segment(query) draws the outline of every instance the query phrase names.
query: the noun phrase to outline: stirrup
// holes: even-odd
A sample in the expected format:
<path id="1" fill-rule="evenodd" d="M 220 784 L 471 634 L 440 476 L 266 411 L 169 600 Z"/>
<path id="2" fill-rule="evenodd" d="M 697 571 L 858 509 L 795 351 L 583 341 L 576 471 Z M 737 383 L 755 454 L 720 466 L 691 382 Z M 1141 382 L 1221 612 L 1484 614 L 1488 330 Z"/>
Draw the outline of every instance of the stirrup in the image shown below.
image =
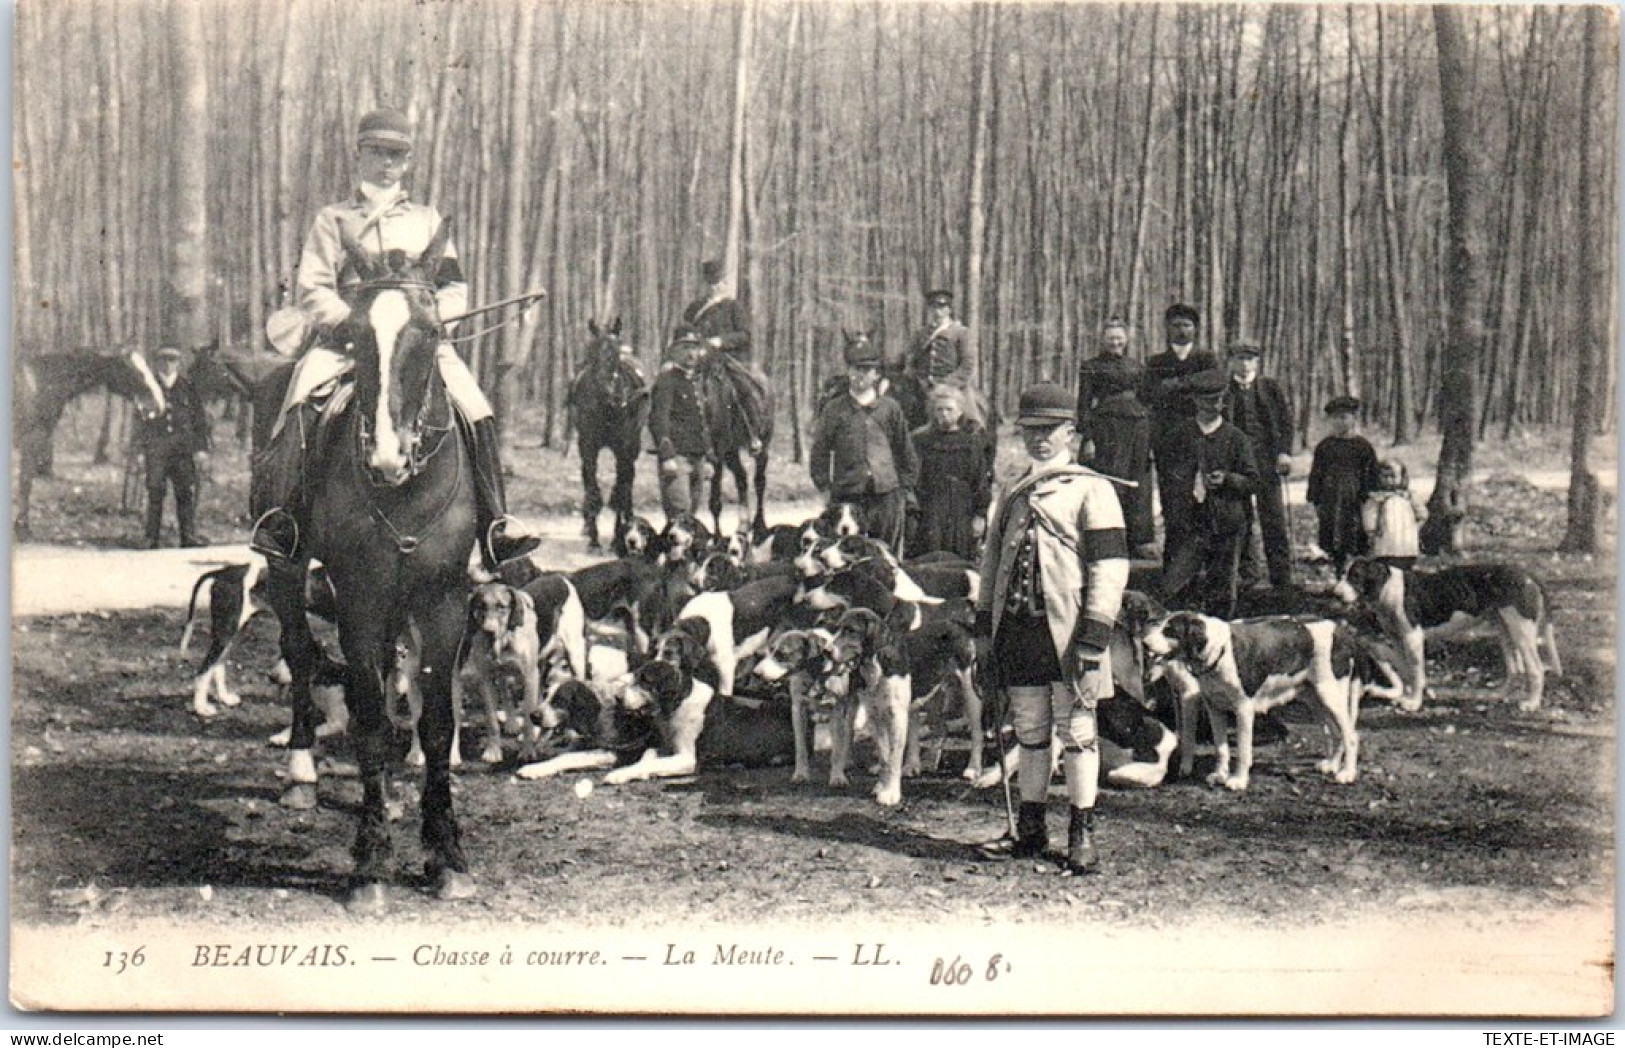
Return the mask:
<path id="1" fill-rule="evenodd" d="M 537 549 L 541 543 L 540 537 L 524 530 L 521 522 L 510 516 L 502 516 L 493 521 L 487 529 L 483 542 L 484 550 L 493 567 L 525 556 Z"/>
<path id="2" fill-rule="evenodd" d="M 255 523 L 249 545 L 251 549 L 265 556 L 290 561 L 297 559 L 300 542 L 300 529 L 297 519 L 283 507 L 275 507 L 262 515 Z"/>

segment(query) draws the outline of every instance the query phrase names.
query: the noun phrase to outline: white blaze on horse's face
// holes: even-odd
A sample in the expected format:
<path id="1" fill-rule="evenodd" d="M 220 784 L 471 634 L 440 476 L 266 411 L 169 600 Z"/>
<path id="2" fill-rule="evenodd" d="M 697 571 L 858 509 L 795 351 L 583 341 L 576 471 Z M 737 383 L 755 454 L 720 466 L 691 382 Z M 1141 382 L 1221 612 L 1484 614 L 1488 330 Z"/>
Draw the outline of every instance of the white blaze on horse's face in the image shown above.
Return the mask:
<path id="1" fill-rule="evenodd" d="M 393 371 L 394 356 L 400 335 L 411 318 L 411 310 L 405 292 L 392 289 L 379 292 L 370 304 L 368 315 L 376 342 L 379 389 L 374 421 L 374 446 L 368 461 L 370 467 L 389 478 L 404 479 L 407 473 L 409 449 L 405 445 L 405 436 L 398 429 L 392 413 L 400 393 Z"/>
<path id="2" fill-rule="evenodd" d="M 153 403 L 151 409 L 153 417 L 161 416 L 166 411 L 167 403 L 164 388 L 152 370 L 143 354 L 139 352 L 133 352 L 127 355 L 130 363 L 140 376 Z"/>

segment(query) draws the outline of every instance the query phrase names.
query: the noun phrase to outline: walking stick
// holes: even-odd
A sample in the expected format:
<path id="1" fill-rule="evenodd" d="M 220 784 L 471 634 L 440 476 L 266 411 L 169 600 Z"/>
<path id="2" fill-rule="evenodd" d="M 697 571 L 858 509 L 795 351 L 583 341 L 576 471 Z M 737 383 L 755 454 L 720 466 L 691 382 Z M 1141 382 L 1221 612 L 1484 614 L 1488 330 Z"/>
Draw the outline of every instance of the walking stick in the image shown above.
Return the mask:
<path id="1" fill-rule="evenodd" d="M 1008 709 L 1008 696 L 1005 688 L 999 687 L 995 689 L 995 697 L 1001 701 L 995 719 L 995 738 L 1004 803 L 1007 819 L 1007 833 L 1012 840 L 1017 836 L 1017 825 L 1011 784 L 1002 729 Z"/>
<path id="2" fill-rule="evenodd" d="M 1276 472 L 1277 480 L 1281 487 L 1283 508 L 1289 548 L 1288 571 L 1288 581 L 1291 586 L 1297 586 L 1297 574 L 1296 570 L 1297 550 L 1294 534 L 1292 510 L 1290 498 L 1290 487 L 1286 475 Z"/>

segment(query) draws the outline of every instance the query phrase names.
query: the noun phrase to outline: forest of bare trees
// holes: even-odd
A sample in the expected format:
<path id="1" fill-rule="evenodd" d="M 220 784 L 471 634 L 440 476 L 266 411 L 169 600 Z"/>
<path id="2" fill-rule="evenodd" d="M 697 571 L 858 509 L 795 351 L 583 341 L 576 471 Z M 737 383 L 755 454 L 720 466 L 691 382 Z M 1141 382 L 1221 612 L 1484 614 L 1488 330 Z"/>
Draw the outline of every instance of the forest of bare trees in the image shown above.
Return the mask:
<path id="1" fill-rule="evenodd" d="M 780 390 L 798 443 L 812 389 L 832 365 L 840 328 L 876 328 L 894 355 L 919 315 L 923 288 L 954 287 L 978 332 L 980 381 L 999 405 L 1034 378 L 1070 378 L 1106 315 L 1130 318 L 1140 356 L 1159 348 L 1162 309 L 1177 299 L 1198 305 L 1211 343 L 1257 338 L 1305 421 L 1331 393 L 1356 392 L 1369 402 L 1369 422 L 1399 440 L 1440 425 L 1439 388 L 1468 397 L 1465 439 L 1569 421 L 1587 395 L 1585 425 L 1606 430 L 1612 420 L 1617 27 L 1612 9 L 1545 5 L 1444 9 L 1411 6 L 822 2 L 419 0 L 90 0 L 52 5 L 17 5 L 15 105 L 15 333 L 19 353 L 175 339 L 251 344 L 290 284 L 302 236 L 317 207 L 349 189 L 356 118 L 381 103 L 408 109 L 420 127 L 413 191 L 455 217 L 476 304 L 543 285 L 550 295 L 536 316 L 471 346 L 476 368 L 517 353 L 523 394 L 545 406 L 549 439 L 565 425 L 560 403 L 589 319 L 618 315 L 651 361 L 697 286 L 700 259 L 726 254 L 735 213 L 737 274 L 754 310 L 758 356 Z M 1469 241 L 1453 240 L 1450 178 L 1473 179 Z M 1470 248 L 1476 278 L 1462 314 L 1448 306 L 1456 252 Z M 1453 128 L 1442 116 L 1453 92 L 1471 120 Z"/>

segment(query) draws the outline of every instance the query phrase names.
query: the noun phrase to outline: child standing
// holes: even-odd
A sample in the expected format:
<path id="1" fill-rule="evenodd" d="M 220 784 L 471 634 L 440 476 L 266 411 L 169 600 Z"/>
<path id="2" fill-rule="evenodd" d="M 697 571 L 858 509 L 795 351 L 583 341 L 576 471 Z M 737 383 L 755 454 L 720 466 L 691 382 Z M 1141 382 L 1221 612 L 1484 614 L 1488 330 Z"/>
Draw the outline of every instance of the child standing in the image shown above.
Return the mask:
<path id="1" fill-rule="evenodd" d="M 1325 410 L 1332 432 L 1318 443 L 1314 452 L 1307 485 L 1307 499 L 1317 510 L 1319 547 L 1331 558 L 1339 576 L 1350 559 L 1366 552 L 1367 540 L 1361 520 L 1361 511 L 1367 496 L 1378 487 L 1377 455 L 1371 444 L 1356 432 L 1360 402 L 1351 396 L 1338 396 L 1327 402 Z"/>
<path id="2" fill-rule="evenodd" d="M 977 556 L 991 496 L 995 449 L 988 431 L 965 414 L 965 393 L 951 384 L 936 385 L 929 397 L 932 422 L 914 431 L 912 438 L 919 460 L 918 511 L 907 546 L 910 557 L 941 550 L 973 561 Z"/>
<path id="3" fill-rule="evenodd" d="M 1362 508 L 1362 526 L 1368 538 L 1371 557 L 1406 571 L 1413 566 L 1419 553 L 1418 513 L 1408 489 L 1408 473 L 1404 464 L 1396 460 L 1385 460 L 1379 466 L 1379 488 L 1368 497 Z"/>

